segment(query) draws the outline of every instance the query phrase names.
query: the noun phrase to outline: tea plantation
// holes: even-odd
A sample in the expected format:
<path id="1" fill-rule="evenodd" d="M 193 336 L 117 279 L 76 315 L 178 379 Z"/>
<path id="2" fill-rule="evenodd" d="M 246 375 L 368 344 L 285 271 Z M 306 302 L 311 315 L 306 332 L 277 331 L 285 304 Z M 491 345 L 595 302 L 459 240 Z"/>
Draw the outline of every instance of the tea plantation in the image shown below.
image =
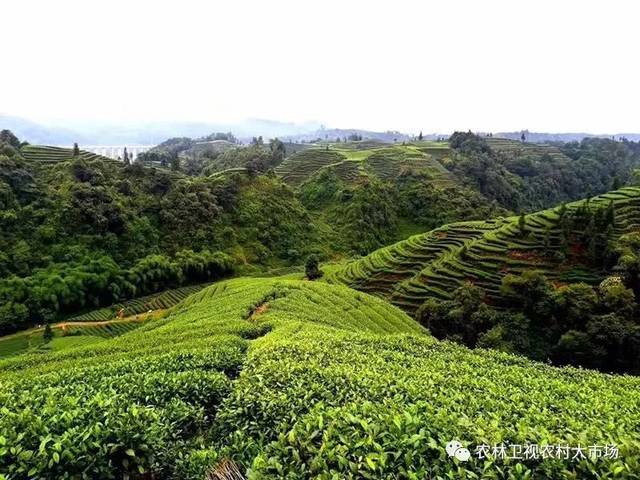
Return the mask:
<path id="1" fill-rule="evenodd" d="M 364 291 L 381 294 L 412 314 L 429 297 L 448 299 L 456 289 L 468 281 L 484 290 L 488 301 L 500 303 L 500 283 L 507 274 L 516 274 L 532 269 L 543 272 L 549 279 L 562 283 L 583 282 L 594 284 L 599 282 L 604 275 L 587 256 L 587 243 L 581 240 L 589 226 L 589 222 L 574 221 L 568 230 L 561 219 L 575 217 L 580 211 L 592 212 L 611 210 L 612 223 L 605 239 L 610 240 L 622 234 L 637 230 L 640 225 L 640 187 L 628 187 L 586 200 L 520 217 L 500 218 L 488 221 L 454 223 L 380 249 L 363 258 L 347 263 L 344 268 L 333 271 L 329 277 L 330 282 L 343 283 Z M 594 231 L 586 236 L 598 236 Z"/>
<path id="2" fill-rule="evenodd" d="M 640 380 L 627 376 L 611 376 L 572 368 L 560 369 L 498 352 L 475 350 L 436 340 L 399 309 L 375 297 L 339 285 L 274 278 L 243 278 L 214 284 L 194 294 L 170 310 L 166 317 L 114 338 L 47 353 L 19 355 L 0 361 L 0 479 L 96 478 L 214 478 L 216 466 L 233 461 L 248 478 L 466 478 L 637 478 L 640 470 Z M 619 456 L 611 459 L 480 460 L 474 455 L 467 463 L 450 458 L 443 447 L 454 438 L 467 446 L 498 443 L 554 445 L 617 445 Z"/>
<path id="3" fill-rule="evenodd" d="M 55 163 L 67 161 L 73 158 L 73 150 L 66 148 L 50 146 L 34 145 L 27 145 L 21 148 L 22 154 L 26 160 L 34 162 L 45 163 Z M 99 160 L 115 164 L 117 161 L 91 152 L 80 150 L 80 158 L 87 161 Z"/>
<path id="4" fill-rule="evenodd" d="M 452 177 L 439 161 L 447 155 L 449 150 L 446 143 L 425 142 L 403 145 L 391 145 L 362 141 L 363 142 L 336 143 L 313 147 L 296 153 L 290 156 L 275 169 L 276 174 L 291 186 L 297 186 L 312 178 L 317 173 L 326 169 L 334 171 L 341 180 L 353 181 L 362 176 L 366 176 L 389 181 L 395 180 L 401 172 L 410 170 L 428 173 L 433 179 L 437 179 L 442 186 L 447 186 L 453 183 Z"/>

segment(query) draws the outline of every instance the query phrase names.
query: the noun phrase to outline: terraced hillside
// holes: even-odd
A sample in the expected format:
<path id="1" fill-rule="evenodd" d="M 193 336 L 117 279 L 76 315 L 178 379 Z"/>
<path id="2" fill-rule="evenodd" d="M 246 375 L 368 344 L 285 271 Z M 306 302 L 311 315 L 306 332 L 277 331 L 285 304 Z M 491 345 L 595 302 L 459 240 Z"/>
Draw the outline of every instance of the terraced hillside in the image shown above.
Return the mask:
<path id="1" fill-rule="evenodd" d="M 58 350 L 72 346 L 83 345 L 99 340 L 112 338 L 129 332 L 139 327 L 145 322 L 158 319 L 164 315 L 164 311 L 156 311 L 130 316 L 123 319 L 114 320 L 112 315 L 109 320 L 99 321 L 66 321 L 51 325 L 52 335 L 52 340 L 49 344 L 44 341 L 44 327 L 38 327 L 0 338 L 0 358 L 24 353 L 30 351 L 38 351 L 51 349 Z"/>
<path id="2" fill-rule="evenodd" d="M 276 174 L 282 178 L 283 180 L 291 185 L 298 185 L 303 182 L 319 170 L 324 167 L 342 162 L 346 158 L 338 152 L 321 148 L 311 148 L 293 154 L 289 157 L 276 168 Z"/>
<path id="3" fill-rule="evenodd" d="M 451 176 L 438 160 L 445 156 L 449 150 L 446 144 L 428 142 L 406 145 L 386 145 L 375 142 L 355 142 L 342 144 L 332 144 L 323 146 L 314 147 L 292 155 L 276 168 L 276 173 L 287 183 L 296 186 L 311 178 L 315 174 L 323 169 L 332 169 L 337 173 L 339 178 L 352 181 L 363 175 L 373 176 L 381 179 L 388 180 L 395 178 L 403 171 L 411 169 L 416 171 L 427 172 L 435 179 L 439 179 L 446 184 L 451 183 Z"/>
<path id="4" fill-rule="evenodd" d="M 483 233 L 496 227 L 495 222 L 465 222 L 457 224 L 447 225 L 424 234 L 415 235 L 405 240 L 378 250 L 360 259 L 347 263 L 344 268 L 333 271 L 328 277 L 330 282 L 347 284 L 353 288 L 375 294 L 390 295 L 399 283 L 412 277 L 421 271 L 427 265 L 444 253 L 453 251 L 461 246 L 470 239 L 480 237 Z"/>
<path id="5" fill-rule="evenodd" d="M 248 478 L 558 478 L 633 478 L 640 467 L 640 384 L 638 378 L 609 376 L 583 370 L 559 369 L 501 353 L 466 348 L 436 341 L 401 311 L 379 299 L 338 285 L 279 279 L 238 279 L 214 285 L 188 298 L 166 318 L 116 338 L 63 351 L 13 357 L 0 362 L 0 439 L 0 474 L 15 480 L 31 478 L 168 478 L 201 480 L 235 468 Z M 472 452 L 481 444 L 592 445 L 616 444 L 617 458 L 501 460 L 487 461 L 474 454 L 465 463 L 447 456 L 445 445 L 456 438 Z"/>
<path id="6" fill-rule="evenodd" d="M 61 147 L 47 146 L 26 145 L 21 148 L 21 152 L 25 159 L 36 162 L 45 163 L 55 163 L 69 160 L 73 158 L 73 150 Z M 113 162 L 117 161 L 94 153 L 80 150 L 80 158 L 87 160 L 100 160 L 108 162 Z"/>
<path id="7" fill-rule="evenodd" d="M 423 148 L 419 148 L 411 146 L 406 146 L 402 147 L 391 147 L 375 151 L 365 158 L 365 168 L 381 179 L 388 180 L 398 177 L 403 170 L 412 169 L 416 171 L 425 171 L 430 173 L 433 177 L 438 179 L 445 183 L 451 183 L 450 174 L 437 159 L 437 155 L 424 151 L 432 151 L 435 149 Z"/>
<path id="8" fill-rule="evenodd" d="M 561 208 L 555 208 L 525 216 L 526 234 L 522 233 L 518 216 L 486 222 L 465 222 L 453 224 L 409 239 L 376 251 L 366 257 L 349 263 L 329 276 L 329 281 L 343 283 L 371 293 L 377 293 L 389 298 L 393 303 L 412 313 L 429 297 L 445 299 L 450 298 L 454 290 L 465 282 L 470 282 L 484 289 L 489 302 L 500 302 L 499 288 L 502 278 L 509 273 L 519 273 L 528 269 L 541 270 L 552 280 L 563 283 L 578 281 L 594 283 L 600 279 L 600 272 L 591 268 L 577 245 L 566 259 L 553 254 L 564 248 L 561 238 L 563 234 L 559 222 Z M 640 229 L 640 187 L 629 187 L 592 198 L 589 202 L 574 202 L 566 206 L 569 216 L 581 206 L 591 209 L 612 207 L 615 215 L 613 235 Z M 569 233 L 569 241 L 583 233 L 579 228 Z"/>
<path id="9" fill-rule="evenodd" d="M 209 284 L 200 284 L 173 289 L 163 291 L 163 292 L 134 299 L 108 307 L 95 310 L 71 317 L 62 322 L 52 325 L 54 338 L 59 344 L 70 343 L 68 338 L 78 336 L 100 338 L 109 338 L 121 335 L 141 326 L 143 322 L 149 319 L 156 318 L 165 310 L 179 303 L 192 294 L 204 288 Z M 12 355 L 43 346 L 43 328 L 39 327 L 0 338 L 0 358 Z M 117 313 L 122 309 L 125 319 L 117 320 Z M 71 343 L 77 343 L 74 339 Z M 146 314 L 151 311 L 151 315 Z"/>
<path id="10" fill-rule="evenodd" d="M 509 139 L 495 138 L 484 138 L 492 150 L 502 153 L 506 155 L 515 156 L 537 160 L 542 158 L 548 156 L 555 160 L 560 160 L 564 162 L 568 162 L 572 160 L 561 152 L 560 149 L 553 145 L 530 143 L 525 143 Z"/>
<path id="11" fill-rule="evenodd" d="M 144 313 L 150 310 L 157 310 L 170 308 L 194 293 L 207 286 L 207 284 L 201 284 L 166 290 L 160 293 L 146 296 L 134 299 L 107 307 L 78 315 L 68 318 L 67 321 L 74 322 L 95 322 L 113 320 L 119 310 L 124 309 L 125 316 L 134 315 Z"/>

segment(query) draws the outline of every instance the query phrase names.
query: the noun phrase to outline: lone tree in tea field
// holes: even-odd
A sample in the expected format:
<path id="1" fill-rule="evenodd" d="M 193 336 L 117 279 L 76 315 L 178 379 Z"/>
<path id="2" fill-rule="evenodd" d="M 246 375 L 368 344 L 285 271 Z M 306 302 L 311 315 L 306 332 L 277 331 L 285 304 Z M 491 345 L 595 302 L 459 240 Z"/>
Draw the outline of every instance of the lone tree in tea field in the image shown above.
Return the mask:
<path id="1" fill-rule="evenodd" d="M 307 259 L 305 265 L 305 271 L 306 277 L 310 280 L 314 280 L 322 277 L 323 273 L 319 268 L 319 261 L 317 255 L 311 254 Z"/>
<path id="2" fill-rule="evenodd" d="M 53 332 L 51 327 L 49 323 L 48 322 L 45 326 L 43 334 L 43 339 L 45 343 L 49 343 L 53 338 Z"/>

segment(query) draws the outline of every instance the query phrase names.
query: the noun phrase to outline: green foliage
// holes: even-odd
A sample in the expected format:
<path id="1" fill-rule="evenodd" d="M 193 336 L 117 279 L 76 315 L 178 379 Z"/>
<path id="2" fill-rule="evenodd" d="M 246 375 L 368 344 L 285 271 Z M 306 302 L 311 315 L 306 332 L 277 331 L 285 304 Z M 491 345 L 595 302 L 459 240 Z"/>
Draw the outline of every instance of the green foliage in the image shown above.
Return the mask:
<path id="1" fill-rule="evenodd" d="M 239 262 L 278 266 L 299 261 L 311 252 L 340 248 L 340 244 L 328 247 L 313 221 L 291 191 L 275 178 L 264 176 L 252 179 L 242 175 L 213 178 L 191 178 L 163 169 L 148 168 L 139 163 L 129 166 L 84 152 L 74 156 L 71 150 L 46 147 L 23 146 L 18 150 L 4 143 L 10 155 L 0 155 L 0 322 L 0 331 L 4 333 L 41 322 L 47 318 L 95 308 L 191 282 L 201 282 L 219 277 L 210 263 L 209 252 L 224 251 Z M 190 250 L 201 257 L 183 273 L 179 258 Z M 179 139 L 168 141 L 163 147 L 179 155 L 183 146 L 191 143 Z M 271 148 L 274 156 L 283 155 L 284 146 L 274 141 Z M 260 147 L 270 157 L 269 147 Z"/>
<path id="2" fill-rule="evenodd" d="M 0 400 L 4 408 L 0 421 L 0 471 L 14 479 L 88 476 L 94 478 L 151 476 L 164 478 L 201 479 L 225 458 L 232 458 L 250 478 L 368 477 L 375 478 L 422 478 L 428 475 L 453 478 L 516 478 L 527 470 L 532 478 L 585 478 L 616 474 L 618 478 L 632 478 L 639 465 L 636 445 L 639 440 L 638 383 L 634 377 L 612 377 L 582 370 L 554 368 L 498 352 L 472 351 L 452 343 L 436 341 L 402 312 L 377 298 L 342 287 L 313 282 L 273 279 L 238 279 L 213 285 L 188 298 L 166 318 L 116 338 L 68 350 L 18 356 L 0 362 Z M 592 444 L 614 442 L 620 450 L 620 459 L 591 461 L 536 460 L 488 464 L 474 458 L 463 465 L 449 458 L 443 447 L 454 437 L 471 447 L 484 443 Z M 457 298 L 463 310 L 477 304 L 477 294 L 471 286 Z M 251 316 L 244 313 L 257 304 L 263 307 Z"/>
<path id="3" fill-rule="evenodd" d="M 625 289 L 620 280 L 613 277 L 604 281 L 598 291 L 582 282 L 554 288 L 539 271 L 526 271 L 520 275 L 506 275 L 501 284 L 507 310 L 494 310 L 482 302 L 482 290 L 467 284 L 454 292 L 453 300 L 447 301 L 428 300 L 417 312 L 417 317 L 436 337 L 454 340 L 467 345 L 520 353 L 539 359 L 549 358 L 559 364 L 568 364 L 610 371 L 636 373 L 640 372 L 640 325 L 637 321 L 638 306 L 631 290 Z"/>
<path id="4" fill-rule="evenodd" d="M 109 305 L 136 296 L 140 296 L 190 283 L 221 278 L 230 274 L 234 268 L 234 261 L 224 253 L 182 251 L 173 259 L 160 255 L 151 255 L 143 258 L 129 269 L 123 269 L 107 256 L 96 259 L 82 259 L 79 263 L 62 265 L 54 264 L 27 277 L 12 277 L 0 281 L 0 331 L 7 334 L 20 326 L 25 327 L 28 321 L 33 322 L 52 319 L 59 315 L 85 309 Z"/>
<path id="5" fill-rule="evenodd" d="M 637 297 L 634 290 L 634 260 L 637 256 L 633 233 L 640 218 L 640 191 L 634 187 L 592 198 L 590 202 L 578 202 L 529 215 L 482 222 L 463 222 L 452 224 L 381 249 L 329 272 L 328 281 L 345 283 L 361 290 L 382 295 L 408 312 L 416 315 L 437 337 L 453 339 L 470 346 L 484 346 L 522 353 L 537 359 L 587 366 L 608 371 L 638 371 L 633 317 L 638 315 Z M 596 325 L 602 325 L 602 317 L 612 314 L 619 320 L 614 330 L 624 348 L 616 352 L 611 341 L 601 355 L 595 355 L 588 361 L 571 355 L 564 346 L 571 344 L 571 336 L 559 342 L 569 331 L 596 336 Z M 468 281 L 481 290 L 483 301 L 472 311 L 462 309 L 456 295 Z M 596 293 L 592 286 L 611 274 L 621 277 L 618 282 L 608 281 Z M 523 222 L 526 227 L 526 235 L 522 235 Z"/>
<path id="6" fill-rule="evenodd" d="M 392 239 L 393 232 L 397 228 L 398 216 L 398 211 L 394 190 L 387 184 L 376 181 L 367 181 L 361 185 L 353 187 L 347 187 L 338 194 L 338 204 L 331 214 L 332 220 L 343 229 L 346 241 L 350 249 L 359 254 L 365 254 L 387 243 Z"/>
<path id="7" fill-rule="evenodd" d="M 511 210 L 530 210 L 548 207 L 569 200 L 574 200 L 610 190 L 616 179 L 628 177 L 633 169 L 640 165 L 640 147 L 634 142 L 618 142 L 608 139 L 586 139 L 579 143 L 571 143 L 558 146 L 539 145 L 495 138 L 482 138 L 470 133 L 455 132 L 448 141 L 454 151 L 454 159 L 446 165 L 453 173 L 474 185 L 489 199 L 495 199 L 502 206 Z"/>
<path id="8" fill-rule="evenodd" d="M 195 295 L 165 321 L 159 320 L 130 333 L 108 341 L 56 352 L 25 355 L 0 362 L 0 379 L 3 414 L 0 418 L 0 471 L 16 478 L 80 476 L 83 471 L 92 478 L 141 474 L 151 472 L 164 478 L 173 477 L 176 462 L 180 472 L 194 467 L 195 458 L 191 457 L 188 468 L 179 459 L 191 449 L 200 433 L 211 428 L 222 401 L 230 393 L 231 379 L 237 375 L 249 340 L 269 332 L 268 324 L 254 325 L 241 318 L 242 311 L 260 299 L 269 298 L 270 310 L 277 313 L 269 322 L 296 321 L 319 322 L 329 329 L 364 330 L 386 332 L 420 332 L 419 328 L 398 310 L 379 300 L 359 294 L 355 298 L 347 288 L 293 281 L 272 281 L 257 279 L 218 284 Z M 312 311 L 308 307 L 308 297 L 322 303 L 327 297 L 334 300 Z M 211 461 L 217 457 L 207 454 L 206 460 Z M 281 296 L 269 294 L 277 289 Z"/>
<path id="9" fill-rule="evenodd" d="M 20 148 L 21 144 L 19 140 L 10 130 L 4 129 L 0 131 L 0 144 L 6 144 L 14 148 Z"/>
<path id="10" fill-rule="evenodd" d="M 48 322 L 45 326 L 43 333 L 43 339 L 45 343 L 49 343 L 53 338 L 53 332 L 49 323 Z"/>
<path id="11" fill-rule="evenodd" d="M 322 277 L 323 273 L 319 267 L 319 258 L 315 255 L 310 255 L 307 259 L 305 263 L 305 274 L 308 280 L 315 280 Z"/>
<path id="12" fill-rule="evenodd" d="M 618 256 L 618 261 L 615 270 L 619 272 L 626 285 L 633 290 L 640 299 L 640 233 L 634 232 L 623 236 L 619 240 L 616 244 L 615 250 Z"/>

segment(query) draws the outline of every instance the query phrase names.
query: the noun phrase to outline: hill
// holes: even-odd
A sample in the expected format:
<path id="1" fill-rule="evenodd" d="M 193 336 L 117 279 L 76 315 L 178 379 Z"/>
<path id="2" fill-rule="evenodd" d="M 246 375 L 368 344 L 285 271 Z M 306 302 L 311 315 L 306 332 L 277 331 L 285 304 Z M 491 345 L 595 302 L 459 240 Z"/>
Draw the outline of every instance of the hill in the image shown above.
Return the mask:
<path id="1" fill-rule="evenodd" d="M 413 315 L 440 338 L 454 339 L 470 346 L 489 346 L 563 364 L 567 363 L 612 371 L 640 372 L 637 315 L 640 296 L 637 267 L 640 256 L 640 187 L 628 187 L 586 200 L 531 214 L 479 222 L 463 222 L 447 225 L 378 250 L 367 256 L 330 270 L 326 278 L 332 283 L 343 283 L 363 291 L 380 295 Z"/>
<path id="2" fill-rule="evenodd" d="M 335 171 L 342 180 L 354 180 L 361 176 L 372 176 L 379 179 L 388 180 L 396 179 L 402 170 L 424 171 L 436 176 L 447 178 L 447 171 L 437 160 L 447 156 L 448 148 L 447 143 L 431 142 L 422 142 L 414 144 L 400 145 L 386 144 L 379 142 L 363 140 L 356 142 L 335 143 L 316 146 L 294 154 L 286 158 L 274 171 L 290 185 L 297 186 L 309 180 L 316 174 L 324 169 Z"/>
<path id="3" fill-rule="evenodd" d="M 408 311 L 415 312 L 428 297 L 450 299 L 453 291 L 465 282 L 470 282 L 484 289 L 489 300 L 499 302 L 501 279 L 508 275 L 530 269 L 535 269 L 560 282 L 585 281 L 596 284 L 605 273 L 590 261 L 586 253 L 586 245 L 580 245 L 580 239 L 589 224 L 574 224 L 563 243 L 564 229 L 559 207 L 523 216 L 527 235 L 522 234 L 519 217 L 510 217 L 478 222 L 463 222 L 451 224 L 380 249 L 363 258 L 347 263 L 344 268 L 332 272 L 331 280 L 369 292 L 381 294 Z M 640 226 L 640 187 L 629 187 L 592 198 L 587 202 L 582 201 L 564 205 L 566 218 L 572 216 L 585 205 L 593 211 L 612 208 L 615 219 L 612 232 L 613 237 L 638 230 Z"/>
<path id="4" fill-rule="evenodd" d="M 437 342 L 402 312 L 379 299 L 340 286 L 282 279 L 239 279 L 213 285 L 183 301 L 164 318 L 112 339 L 52 352 L 17 356 L 0 361 L 0 401 L 4 407 L 0 422 L 0 472 L 11 479 L 116 476 L 201 479 L 223 469 L 237 468 L 251 478 L 312 478 L 319 477 L 423 478 L 428 475 L 461 479 L 479 475 L 506 475 L 516 478 L 633 478 L 640 465 L 636 446 L 640 438 L 640 390 L 637 377 L 615 377 L 568 368 L 558 369 L 510 355 Z M 477 447 L 504 443 L 509 445 L 583 445 L 615 445 L 617 456 L 572 459 L 479 460 Z M 448 457 L 444 447 L 454 438 L 473 452 L 467 462 Z"/>
<path id="5" fill-rule="evenodd" d="M 631 141 L 640 141 L 640 134 L 636 133 L 595 134 L 582 132 L 570 133 L 533 132 L 527 130 L 523 131 L 505 132 L 494 133 L 493 136 L 499 138 L 504 138 L 519 141 L 524 133 L 528 142 L 551 143 L 579 142 L 585 139 L 592 138 L 614 138 L 618 139 L 625 138 Z"/>
<path id="6" fill-rule="evenodd" d="M 4 334 L 39 324 L 61 320 L 75 313 L 107 306 L 169 289 L 212 280 L 239 270 L 251 271 L 299 264 L 307 254 L 322 252 L 326 257 L 340 250 L 337 242 L 332 249 L 326 239 L 326 228 L 314 221 L 291 190 L 276 178 L 260 175 L 226 175 L 215 178 L 189 176 L 179 171 L 126 164 L 84 152 L 75 157 L 72 151 L 53 147 L 25 145 L 9 135 L 10 143 L 0 142 L 0 333 Z"/>
<path id="7" fill-rule="evenodd" d="M 73 150 L 65 148 L 48 146 L 26 145 L 21 148 L 21 154 L 27 161 L 41 163 L 54 163 L 68 161 L 73 159 Z M 85 161 L 93 161 L 98 160 L 115 163 L 116 161 L 91 152 L 80 150 L 79 158 Z"/>
<path id="8" fill-rule="evenodd" d="M 518 212 L 524 211 L 528 212 L 551 207 L 564 202 L 577 200 L 606 192 L 626 184 L 632 177 L 634 170 L 640 167 L 640 143 L 594 138 L 558 145 L 540 144 L 488 137 L 480 137 L 471 133 L 455 132 L 449 140 L 452 151 L 449 159 L 445 162 L 445 166 L 460 181 L 478 190 L 486 197 L 507 209 Z"/>
<path id="9" fill-rule="evenodd" d="M 307 209 L 324 223 L 331 226 L 350 251 L 357 254 L 364 254 L 414 232 L 427 230 L 451 221 L 484 218 L 505 213 L 505 211 L 472 188 L 468 188 L 446 169 L 442 162 L 448 158 L 450 151 L 446 142 L 422 142 L 389 145 L 364 140 L 315 146 L 289 156 L 275 169 L 276 175 L 296 189 L 298 197 Z M 449 209 L 441 209 L 442 202 L 448 202 Z"/>
<path id="10" fill-rule="evenodd" d="M 37 122 L 20 117 L 0 114 L 0 130 L 8 129 L 27 141 L 34 144 L 69 145 L 75 142 L 87 145 L 151 145 L 159 143 L 168 138 L 178 136 L 195 138 L 205 136 L 211 132 L 226 132 L 231 131 L 244 140 L 261 135 L 267 138 L 304 135 L 310 135 L 315 139 L 320 125 L 316 123 L 297 124 L 263 119 L 249 119 L 236 123 L 191 122 L 187 121 L 168 121 L 116 123 L 93 121 L 71 121 L 57 120 L 55 125 L 44 122 Z"/>

